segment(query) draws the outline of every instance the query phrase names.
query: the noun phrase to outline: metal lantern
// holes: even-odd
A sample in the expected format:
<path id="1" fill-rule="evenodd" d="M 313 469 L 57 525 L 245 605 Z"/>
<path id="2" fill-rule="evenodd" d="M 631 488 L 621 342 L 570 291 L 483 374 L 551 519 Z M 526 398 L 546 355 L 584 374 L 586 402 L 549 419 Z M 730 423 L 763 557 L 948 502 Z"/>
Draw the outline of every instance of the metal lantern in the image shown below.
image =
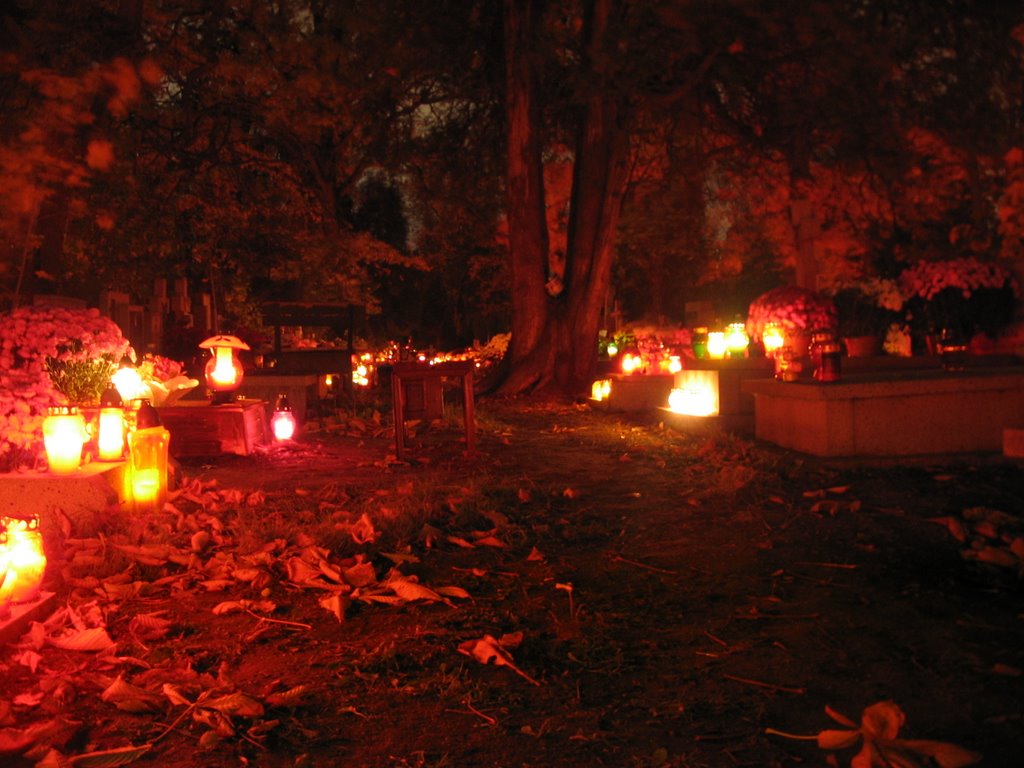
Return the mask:
<path id="1" fill-rule="evenodd" d="M 229 402 L 233 399 L 235 391 L 240 387 L 244 374 L 242 366 L 237 354 L 238 350 L 250 350 L 249 346 L 237 337 L 229 335 L 219 335 L 209 338 L 200 343 L 199 348 L 211 350 L 211 357 L 206 366 L 204 374 L 207 386 L 212 394 L 213 404 L 221 404 Z"/>
<path id="2" fill-rule="evenodd" d="M 99 461 L 119 461 L 123 456 L 125 444 L 125 418 L 122 398 L 115 386 L 112 382 L 101 394 L 97 433 L 97 447 Z"/>
<path id="3" fill-rule="evenodd" d="M 288 400 L 287 396 L 282 394 L 277 399 L 274 413 L 271 419 L 271 429 L 274 436 L 277 441 L 287 441 L 293 438 L 297 429 L 297 424 L 295 415 Z"/>
<path id="4" fill-rule="evenodd" d="M 77 408 L 70 406 L 51 406 L 43 422 L 44 446 L 50 471 L 57 474 L 70 474 L 76 472 L 81 463 L 82 449 L 88 438 L 84 418 Z"/>
<path id="5" fill-rule="evenodd" d="M 46 559 L 38 516 L 27 519 L 0 517 L 0 608 L 15 603 L 31 602 L 37 598 L 40 590 L 46 566 Z"/>

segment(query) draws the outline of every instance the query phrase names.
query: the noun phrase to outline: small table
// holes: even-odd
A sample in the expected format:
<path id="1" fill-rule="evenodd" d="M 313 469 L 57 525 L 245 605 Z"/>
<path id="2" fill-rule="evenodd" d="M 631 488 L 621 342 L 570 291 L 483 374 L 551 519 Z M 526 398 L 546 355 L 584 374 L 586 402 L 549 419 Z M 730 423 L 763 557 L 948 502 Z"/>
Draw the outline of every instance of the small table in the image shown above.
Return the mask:
<path id="1" fill-rule="evenodd" d="M 473 388 L 473 375 L 475 368 L 475 363 L 471 361 L 455 361 L 435 364 L 417 363 L 397 363 L 393 365 L 391 378 L 395 426 L 396 458 L 403 460 L 406 449 L 406 385 L 420 381 L 425 390 L 431 387 L 440 387 L 442 380 L 446 378 L 460 378 L 462 385 L 462 403 L 467 455 L 471 456 L 475 455 L 475 426 Z"/>

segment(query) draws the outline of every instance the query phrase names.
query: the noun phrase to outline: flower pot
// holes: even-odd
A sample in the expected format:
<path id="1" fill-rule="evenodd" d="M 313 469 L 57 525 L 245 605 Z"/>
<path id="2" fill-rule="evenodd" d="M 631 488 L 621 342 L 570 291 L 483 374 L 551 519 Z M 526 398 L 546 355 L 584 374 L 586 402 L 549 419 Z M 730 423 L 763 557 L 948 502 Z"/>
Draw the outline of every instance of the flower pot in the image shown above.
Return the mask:
<path id="1" fill-rule="evenodd" d="M 870 335 L 865 336 L 845 337 L 843 340 L 846 350 L 847 357 L 863 357 L 876 356 L 880 354 L 882 350 L 882 341 L 878 336 Z"/>

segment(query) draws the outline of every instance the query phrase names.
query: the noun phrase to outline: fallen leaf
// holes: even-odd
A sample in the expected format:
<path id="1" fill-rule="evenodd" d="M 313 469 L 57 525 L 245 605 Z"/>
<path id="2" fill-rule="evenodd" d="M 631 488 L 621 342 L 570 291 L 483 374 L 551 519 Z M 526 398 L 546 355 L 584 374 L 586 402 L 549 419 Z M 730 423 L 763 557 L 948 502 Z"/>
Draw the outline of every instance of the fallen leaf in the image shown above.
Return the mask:
<path id="1" fill-rule="evenodd" d="M 161 690 L 165 697 L 175 706 L 192 706 L 193 702 L 186 698 L 176 686 L 168 683 L 164 683 Z"/>
<path id="2" fill-rule="evenodd" d="M 132 763 L 147 753 L 153 745 L 148 743 L 138 746 L 131 746 L 87 753 L 70 757 L 67 763 L 76 768 L 112 768 Z"/>
<path id="3" fill-rule="evenodd" d="M 436 592 L 441 595 L 465 599 L 470 599 L 471 595 L 467 591 L 460 587 L 456 586 L 442 586 L 434 588 Z"/>
<path id="4" fill-rule="evenodd" d="M 120 710 L 137 714 L 162 711 L 164 707 L 164 701 L 163 697 L 127 682 L 120 674 L 101 694 L 101 700 L 112 704 Z"/>
<path id="5" fill-rule="evenodd" d="M 259 701 L 241 692 L 237 692 L 200 702 L 199 707 L 216 710 L 228 716 L 236 716 L 252 718 L 261 717 L 264 713 L 264 707 Z"/>
<path id="6" fill-rule="evenodd" d="M 376 571 L 372 563 L 363 561 L 343 570 L 341 575 L 344 582 L 350 586 L 355 588 L 359 588 L 374 584 L 378 581 Z"/>
<path id="7" fill-rule="evenodd" d="M 302 706 L 308 702 L 313 692 L 312 687 L 305 685 L 299 685 L 284 691 L 270 694 L 264 698 L 267 705 L 274 707 L 287 707 L 292 708 Z"/>
<path id="8" fill-rule="evenodd" d="M 487 535 L 488 536 L 483 536 L 474 540 L 474 544 L 477 546 L 487 546 L 497 548 L 503 548 L 507 545 L 495 536 Z"/>
<path id="9" fill-rule="evenodd" d="M 381 552 L 380 555 L 390 560 L 394 563 L 398 565 L 405 563 L 420 563 L 420 558 L 414 554 L 402 553 L 393 553 Z"/>
<path id="10" fill-rule="evenodd" d="M 78 631 L 64 635 L 47 637 L 47 642 L 52 645 L 65 650 L 95 652 L 102 651 L 114 647 L 114 643 L 103 627 L 96 627 Z"/>
<path id="11" fill-rule="evenodd" d="M 1004 567 L 1012 568 L 1016 568 L 1018 563 L 1017 557 L 1008 550 L 996 547 L 986 546 L 976 552 L 976 558 L 983 562 Z"/>
<path id="12" fill-rule="evenodd" d="M 350 598 L 339 593 L 336 593 L 323 597 L 319 601 L 319 605 L 333 614 L 339 622 L 344 622 L 345 618 L 345 613 L 351 602 Z"/>
<path id="13" fill-rule="evenodd" d="M 353 541 L 357 544 L 365 544 L 375 542 L 378 534 L 367 514 L 363 513 L 351 529 L 351 534 Z"/>
<path id="14" fill-rule="evenodd" d="M 471 640 L 461 643 L 458 647 L 459 652 L 472 658 L 485 665 L 493 663 L 497 666 L 505 666 L 534 685 L 541 684 L 519 668 L 514 662 L 507 648 L 503 646 L 501 642 L 489 634 L 485 634 L 482 638 Z"/>
<path id="15" fill-rule="evenodd" d="M 424 600 L 432 602 L 442 601 L 443 597 L 433 590 L 392 571 L 385 583 L 389 589 L 402 599 L 410 602 L 418 600 Z"/>
<path id="16" fill-rule="evenodd" d="M 29 668 L 33 674 L 35 674 L 42 660 L 42 656 L 34 650 L 27 649 L 13 657 L 13 661 L 18 664 Z"/>
<path id="17" fill-rule="evenodd" d="M 136 637 L 143 640 L 155 640 L 160 639 L 167 635 L 172 625 L 171 621 L 156 613 L 136 614 L 129 623 L 129 630 Z"/>

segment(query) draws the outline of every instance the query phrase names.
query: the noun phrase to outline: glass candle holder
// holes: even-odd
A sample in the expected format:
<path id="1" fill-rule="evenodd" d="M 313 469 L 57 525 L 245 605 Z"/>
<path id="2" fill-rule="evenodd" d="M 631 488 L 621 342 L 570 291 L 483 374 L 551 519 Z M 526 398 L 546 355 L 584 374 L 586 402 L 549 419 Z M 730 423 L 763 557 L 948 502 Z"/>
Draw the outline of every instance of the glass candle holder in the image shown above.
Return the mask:
<path id="1" fill-rule="evenodd" d="M 46 567 L 46 559 L 38 517 L 23 519 L 4 517 L 0 519 L 0 606 L 16 603 L 30 602 L 38 597 Z"/>
<path id="2" fill-rule="evenodd" d="M 50 471 L 57 474 L 71 474 L 77 471 L 81 463 L 82 448 L 88 439 L 84 418 L 77 408 L 68 406 L 54 406 L 49 409 L 48 415 L 44 418 L 43 427 L 44 446 Z"/>
<path id="3" fill-rule="evenodd" d="M 129 455 L 130 459 L 127 478 L 129 494 L 135 512 L 154 512 L 162 510 L 166 500 L 168 477 L 168 453 L 170 434 L 162 425 L 137 429 L 128 434 Z"/>
<path id="4" fill-rule="evenodd" d="M 123 402 L 117 389 L 112 384 L 101 394 L 97 433 L 97 444 L 98 458 L 102 461 L 119 461 L 123 456 L 125 444 L 125 417 Z"/>

